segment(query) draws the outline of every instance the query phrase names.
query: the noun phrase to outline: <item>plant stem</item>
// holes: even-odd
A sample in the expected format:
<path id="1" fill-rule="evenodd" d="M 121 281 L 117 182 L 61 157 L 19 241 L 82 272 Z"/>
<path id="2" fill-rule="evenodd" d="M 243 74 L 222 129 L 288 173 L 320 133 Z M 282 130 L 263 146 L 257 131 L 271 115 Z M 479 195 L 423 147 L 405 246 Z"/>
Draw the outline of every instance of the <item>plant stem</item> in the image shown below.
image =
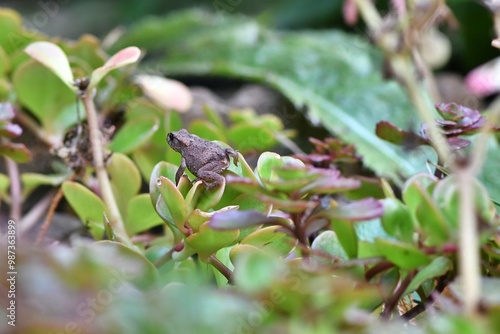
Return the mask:
<path id="1" fill-rule="evenodd" d="M 441 293 L 447 285 L 449 280 L 449 273 L 444 274 L 446 275 L 441 276 L 438 280 L 436 287 L 432 293 L 428 297 L 426 301 L 419 304 L 414 307 L 399 317 L 404 321 L 408 321 L 412 319 L 418 315 L 426 310 L 428 306 L 432 305 L 436 297 L 436 295 Z"/>
<path id="2" fill-rule="evenodd" d="M 416 67 L 412 59 L 410 50 L 406 48 L 391 50 L 392 44 L 398 43 L 390 43 L 385 40 L 394 40 L 399 33 L 396 29 L 387 32 L 382 30 L 382 19 L 376 8 L 370 0 L 356 0 L 357 7 L 361 14 L 370 31 L 371 35 L 375 36 L 375 41 L 380 48 L 384 51 L 396 76 L 402 81 L 406 88 L 411 101 L 423 122 L 427 124 L 430 138 L 437 153 L 441 161 L 447 162 L 450 155 L 450 151 L 445 139 L 436 126 L 435 121 L 436 116 L 433 112 L 434 108 L 431 102 L 428 94 L 424 94 L 424 88 L 419 82 L 416 76 Z"/>
<path id="3" fill-rule="evenodd" d="M 10 218 L 19 223 L 22 213 L 22 203 L 21 182 L 19 173 L 19 169 L 17 163 L 7 157 L 4 157 L 5 162 L 7 171 L 10 181 L 10 195 L 11 199 L 10 208 Z"/>
<path id="4" fill-rule="evenodd" d="M 89 138 L 91 142 L 95 172 L 97 176 L 102 197 L 109 212 L 109 220 L 117 240 L 128 246 L 132 246 L 133 245 L 129 237 L 126 232 L 122 218 L 112 190 L 103 159 L 102 140 L 102 136 L 100 132 L 94 103 L 92 99 L 92 92 L 87 92 L 84 96 L 83 94 L 82 99 L 86 112 L 89 131 Z"/>
<path id="5" fill-rule="evenodd" d="M 476 180 L 475 176 L 479 172 L 487 154 L 490 132 L 500 117 L 500 109 L 497 105 L 492 111 L 477 140 L 474 144 L 475 148 L 470 159 L 458 164 L 456 172 L 459 194 L 460 221 L 459 238 L 459 271 L 464 293 L 464 313 L 472 315 L 477 312 L 481 294 L 481 271 L 479 241 L 477 221 L 475 201 L 475 186 Z"/>
<path id="6" fill-rule="evenodd" d="M 55 195 L 52 200 L 49 208 L 43 225 L 42 226 L 35 242 L 35 245 L 39 245 L 43 240 L 49 227 L 51 223 L 56 209 L 59 203 L 63 196 L 63 192 L 61 186 L 57 191 Z"/>
<path id="7" fill-rule="evenodd" d="M 366 271 L 365 276 L 366 281 L 368 281 L 368 282 L 372 279 L 377 275 L 381 273 L 394 267 L 393 263 L 389 261 L 381 261 L 370 269 Z"/>
<path id="8" fill-rule="evenodd" d="M 210 264 L 214 267 L 227 279 L 229 284 L 232 284 L 232 271 L 226 266 L 218 259 L 217 259 L 215 255 L 211 255 L 208 259 L 208 263 Z"/>
<path id="9" fill-rule="evenodd" d="M 383 319 L 388 320 L 393 310 L 396 306 L 400 299 L 402 298 L 403 294 L 415 276 L 417 272 L 417 270 L 411 270 L 405 278 L 400 284 L 399 286 L 388 301 L 386 302 L 385 307 L 380 317 Z"/>
<path id="10" fill-rule="evenodd" d="M 459 238 L 459 266 L 460 280 L 463 290 L 464 313 L 471 315 L 475 313 L 480 299 L 480 275 L 479 247 L 477 227 L 477 220 L 475 212 L 474 186 L 475 182 L 472 170 L 469 165 L 459 169 L 456 172 L 459 194 L 460 221 Z"/>
<path id="11" fill-rule="evenodd" d="M 52 189 L 50 192 L 45 195 L 42 199 L 38 201 L 34 207 L 27 213 L 22 217 L 20 229 L 18 231 L 20 235 L 25 233 L 34 226 L 45 213 L 50 205 L 50 204 L 55 193 Z"/>
<path id="12" fill-rule="evenodd" d="M 379 14 L 377 10 L 373 4 L 370 0 L 355 0 L 358 9 L 365 23 L 371 31 L 378 31 L 380 28 L 382 23 L 382 19 Z"/>
<path id="13" fill-rule="evenodd" d="M 158 268 L 160 267 L 167 262 L 168 262 L 172 259 L 172 255 L 175 250 L 175 247 L 173 247 L 166 253 L 159 258 L 153 263 L 156 268 Z"/>
<path id="14" fill-rule="evenodd" d="M 416 109 L 421 119 L 427 126 L 430 138 L 433 144 L 433 147 L 438 154 L 438 161 L 448 162 L 451 153 L 448 145 L 444 137 L 440 132 L 435 122 L 436 115 L 431 111 L 434 109 L 430 100 L 423 92 L 423 88 L 416 78 L 414 72 L 414 66 L 412 66 L 410 56 L 401 56 L 405 58 L 392 57 L 391 62 L 393 68 L 404 82 L 408 92 L 409 97 Z"/>

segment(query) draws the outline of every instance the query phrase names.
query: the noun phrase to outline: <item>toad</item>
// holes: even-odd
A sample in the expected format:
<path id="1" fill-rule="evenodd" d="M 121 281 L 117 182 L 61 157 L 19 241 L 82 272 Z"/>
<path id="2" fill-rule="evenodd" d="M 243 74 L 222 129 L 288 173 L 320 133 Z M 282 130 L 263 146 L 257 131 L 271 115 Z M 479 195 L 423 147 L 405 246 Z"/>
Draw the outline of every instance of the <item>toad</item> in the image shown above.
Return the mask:
<path id="1" fill-rule="evenodd" d="M 209 190 L 221 185 L 225 179 L 220 174 L 230 166 L 230 156 L 237 167 L 238 162 L 238 152 L 230 148 L 222 148 L 214 142 L 211 142 L 189 133 L 185 128 L 178 131 L 168 133 L 167 137 L 167 141 L 171 148 L 182 155 L 182 160 L 175 177 L 175 179 L 177 185 L 187 166 L 190 172 L 197 177 L 193 182 L 202 180 L 207 190 Z"/>

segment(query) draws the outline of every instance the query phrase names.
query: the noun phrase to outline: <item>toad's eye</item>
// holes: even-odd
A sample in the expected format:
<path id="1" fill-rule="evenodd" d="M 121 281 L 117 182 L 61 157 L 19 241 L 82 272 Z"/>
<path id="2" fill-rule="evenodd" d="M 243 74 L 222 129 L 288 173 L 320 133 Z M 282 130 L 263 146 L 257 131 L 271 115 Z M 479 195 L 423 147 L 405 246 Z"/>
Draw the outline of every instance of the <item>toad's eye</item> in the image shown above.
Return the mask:
<path id="1" fill-rule="evenodd" d="M 167 138 L 168 141 L 173 141 L 174 140 L 174 136 L 173 133 L 168 133 Z"/>

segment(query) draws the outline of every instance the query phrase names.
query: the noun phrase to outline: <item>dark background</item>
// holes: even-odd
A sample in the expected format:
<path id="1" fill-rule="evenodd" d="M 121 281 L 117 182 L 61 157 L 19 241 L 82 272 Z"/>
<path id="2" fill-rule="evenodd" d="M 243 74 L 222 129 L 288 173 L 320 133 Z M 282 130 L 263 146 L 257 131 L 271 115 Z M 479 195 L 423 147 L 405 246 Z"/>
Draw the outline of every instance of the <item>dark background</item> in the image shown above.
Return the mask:
<path id="1" fill-rule="evenodd" d="M 363 25 L 347 28 L 342 19 L 342 0 L 277 0 L 273 1 L 257 0 L 169 0 L 117 1 L 113 0 L 101 1 L 89 0 L 85 1 L 71 0 L 42 0 L 34 1 L 17 0 L 13 1 L 0 1 L 0 6 L 13 8 L 22 14 L 28 26 L 35 27 L 41 31 L 54 36 L 61 36 L 74 39 L 87 32 L 103 39 L 116 26 L 129 26 L 149 15 L 164 15 L 183 8 L 200 7 L 210 11 L 222 10 L 226 13 L 253 16 L 266 25 L 278 29 L 314 29 L 335 28 L 360 32 L 364 31 Z M 489 45 L 494 36 L 492 15 L 479 1 L 469 0 L 450 0 L 446 1 L 461 25 L 456 31 L 442 26 L 443 31 L 449 35 L 453 45 L 453 56 L 448 65 L 440 70 L 456 72 L 462 74 L 496 56 L 499 52 Z M 387 1 L 376 1 L 381 6 L 387 6 Z M 388 9 L 381 7 L 382 13 Z"/>

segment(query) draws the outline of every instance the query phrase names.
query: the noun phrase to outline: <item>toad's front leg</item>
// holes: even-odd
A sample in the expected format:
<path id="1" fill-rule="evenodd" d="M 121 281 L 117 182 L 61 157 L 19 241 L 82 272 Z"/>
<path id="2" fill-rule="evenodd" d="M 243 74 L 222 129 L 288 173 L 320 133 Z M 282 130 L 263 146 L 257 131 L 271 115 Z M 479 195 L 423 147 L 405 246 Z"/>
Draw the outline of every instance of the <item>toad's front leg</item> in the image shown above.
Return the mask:
<path id="1" fill-rule="evenodd" d="M 176 185 L 178 185 L 180 179 L 184 173 L 184 172 L 186 168 L 186 162 L 184 157 L 182 157 L 181 163 L 176 173 L 175 178 Z"/>

